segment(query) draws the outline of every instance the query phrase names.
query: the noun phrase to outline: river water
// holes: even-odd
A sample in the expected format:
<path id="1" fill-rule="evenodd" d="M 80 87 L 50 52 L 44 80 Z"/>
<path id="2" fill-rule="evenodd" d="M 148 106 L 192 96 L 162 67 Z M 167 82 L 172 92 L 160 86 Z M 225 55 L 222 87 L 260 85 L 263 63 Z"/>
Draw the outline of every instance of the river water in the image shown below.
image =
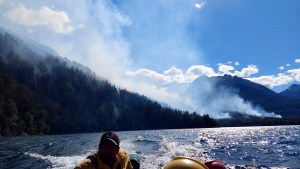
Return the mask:
<path id="1" fill-rule="evenodd" d="M 175 156 L 179 155 L 192 157 L 201 161 L 205 161 L 211 159 L 218 159 L 226 163 L 228 168 L 300 168 L 300 126 L 272 126 L 270 127 L 242 127 L 228 128 L 194 129 L 162 130 L 138 131 L 130 131 L 118 132 L 121 142 L 121 148 L 125 149 L 130 153 L 136 153 L 141 159 L 141 168 L 148 169 L 155 169 L 160 168 Z M 73 168 L 77 163 L 96 150 L 100 139 L 101 133 L 90 133 L 86 134 L 80 134 L 58 135 L 34 136 L 6 137 L 0 137 L 0 169 L 12 169 L 47 168 L 52 169 L 67 168 Z"/>

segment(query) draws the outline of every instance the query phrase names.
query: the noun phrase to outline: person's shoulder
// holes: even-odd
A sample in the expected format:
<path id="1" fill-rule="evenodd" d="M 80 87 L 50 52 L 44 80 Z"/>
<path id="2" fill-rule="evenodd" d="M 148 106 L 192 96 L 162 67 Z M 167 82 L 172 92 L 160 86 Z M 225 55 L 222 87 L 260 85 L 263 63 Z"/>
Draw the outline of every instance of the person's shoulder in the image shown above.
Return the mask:
<path id="1" fill-rule="evenodd" d="M 129 155 L 125 150 L 121 149 L 120 149 L 117 155 L 120 163 L 121 163 L 122 168 L 131 169 L 132 169 L 132 165 L 131 164 Z"/>
<path id="2" fill-rule="evenodd" d="M 126 156 L 130 156 L 129 155 L 126 150 L 122 149 L 120 149 L 118 153 L 118 154 Z"/>
<path id="3" fill-rule="evenodd" d="M 87 159 L 82 160 L 79 164 L 75 166 L 75 169 L 95 169 L 90 159 L 87 158 Z"/>
<path id="4" fill-rule="evenodd" d="M 129 159 L 129 155 L 126 150 L 122 149 L 120 149 L 117 155 L 118 155 L 119 158 L 124 159 Z"/>

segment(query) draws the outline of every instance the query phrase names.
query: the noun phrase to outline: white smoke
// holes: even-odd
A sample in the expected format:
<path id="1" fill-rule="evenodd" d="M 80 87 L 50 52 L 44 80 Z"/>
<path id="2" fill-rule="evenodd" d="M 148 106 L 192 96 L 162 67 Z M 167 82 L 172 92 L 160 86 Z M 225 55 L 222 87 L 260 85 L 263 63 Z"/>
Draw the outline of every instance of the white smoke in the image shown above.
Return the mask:
<path id="1" fill-rule="evenodd" d="M 92 1 L 69 0 L 63 1 L 41 1 L 35 2 L 15 0 L 11 2 L 4 2 L 1 7 L 0 20 L 2 26 L 7 29 L 22 35 L 42 44 L 44 44 L 54 49 L 61 56 L 66 57 L 70 60 L 78 62 L 90 68 L 99 75 L 107 79 L 113 83 L 118 83 L 119 79 L 123 73 L 129 66 L 130 62 L 129 55 L 130 49 L 129 44 L 123 36 L 123 29 L 131 24 L 131 20 L 117 8 L 113 2 L 104 0 Z"/>
<path id="2" fill-rule="evenodd" d="M 145 69 L 132 72 L 127 72 L 127 79 L 128 77 L 127 85 L 135 88 L 131 89 L 150 97 L 153 98 L 174 108 L 185 110 L 203 115 L 207 114 L 215 118 L 228 118 L 232 116 L 232 113 L 237 113 L 243 116 L 250 117 L 248 116 L 269 117 L 281 117 L 271 112 L 267 112 L 258 106 L 255 106 L 250 102 L 240 98 L 236 89 L 221 87 L 216 87 L 215 81 L 209 78 L 216 76 L 220 76 L 220 73 L 216 73 L 212 70 L 205 66 L 191 66 L 198 69 L 193 72 L 191 67 L 185 72 L 173 66 L 173 67 L 161 74 L 154 71 Z M 212 77 L 203 76 L 205 73 Z M 135 83 L 129 84 L 129 82 L 139 82 Z"/>
<path id="3" fill-rule="evenodd" d="M 240 71 L 235 71 L 234 66 L 219 64 L 219 72 L 215 72 L 211 67 L 200 65 L 193 65 L 202 61 L 204 55 L 198 43 L 193 37 L 201 35 L 192 34 L 189 28 L 190 24 L 201 19 L 199 10 L 206 7 L 203 3 L 194 4 L 187 1 L 157 1 L 150 3 L 143 1 L 134 1 L 130 3 L 123 1 L 116 2 L 103 0 L 93 1 L 68 0 L 62 1 L 39 1 L 35 2 L 16 0 L 11 3 L 2 2 L 2 18 L 0 17 L 1 25 L 11 30 L 32 38 L 36 41 L 54 48 L 59 54 L 89 67 L 99 75 L 105 77 L 114 84 L 145 95 L 175 108 L 192 111 L 196 111 L 201 114 L 208 114 L 214 117 L 227 117 L 226 111 L 244 112 L 249 115 L 257 115 L 261 116 L 268 115 L 263 111 L 224 89 L 221 93 L 210 94 L 206 92 L 214 92 L 212 85 L 208 83 L 198 88 L 197 97 L 192 93 L 186 91 L 190 83 L 202 75 L 215 76 L 227 73 L 231 75 L 244 76 L 248 77 L 258 72 L 258 68 L 254 65 L 250 65 Z M 44 19 L 49 13 L 65 17 L 55 17 L 50 20 Z M 191 66 L 186 72 L 171 65 L 177 65 L 181 67 Z M 41 15 L 33 20 L 32 13 Z M 143 69 L 132 71 L 140 68 L 150 67 L 151 69 Z M 165 70 L 161 74 L 154 70 Z M 28 14 L 22 19 L 22 13 Z M 48 24 L 48 29 L 41 28 Z M 234 65 L 239 65 L 239 62 L 234 62 Z M 169 70 L 164 69 L 171 66 Z"/>
<path id="4" fill-rule="evenodd" d="M 261 107 L 255 106 L 250 102 L 246 101 L 240 97 L 234 92 L 238 92 L 233 89 L 222 87 L 220 89 L 216 90 L 213 85 L 211 85 L 208 91 L 199 91 L 198 95 L 198 99 L 195 100 L 195 104 L 197 108 L 197 112 L 201 114 L 208 114 L 215 118 L 230 118 L 231 116 L 231 112 L 235 113 L 239 113 L 242 115 L 250 116 L 265 117 L 281 117 L 279 116 L 278 116 L 273 113 L 269 113 L 263 110 Z M 207 82 L 205 83 L 209 83 L 211 82 Z"/>

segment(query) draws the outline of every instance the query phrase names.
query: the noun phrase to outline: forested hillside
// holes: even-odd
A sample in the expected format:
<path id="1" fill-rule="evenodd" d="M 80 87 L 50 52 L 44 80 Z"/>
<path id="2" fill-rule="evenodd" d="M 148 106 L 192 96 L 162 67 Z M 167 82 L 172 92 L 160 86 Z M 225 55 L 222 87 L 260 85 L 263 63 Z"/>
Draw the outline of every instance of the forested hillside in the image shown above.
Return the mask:
<path id="1" fill-rule="evenodd" d="M 145 97 L 114 86 L 107 81 L 99 78 L 86 68 L 81 67 L 65 59 L 46 52 L 42 53 L 38 52 L 29 45 L 15 36 L 2 31 L 0 34 L 0 129 L 1 135 L 40 134 L 74 133 L 83 132 L 97 132 L 105 130 L 129 130 L 152 129 L 177 128 L 208 127 L 214 127 L 218 124 L 207 115 L 201 116 L 194 113 L 185 112 L 168 108 L 164 108 L 158 103 Z"/>

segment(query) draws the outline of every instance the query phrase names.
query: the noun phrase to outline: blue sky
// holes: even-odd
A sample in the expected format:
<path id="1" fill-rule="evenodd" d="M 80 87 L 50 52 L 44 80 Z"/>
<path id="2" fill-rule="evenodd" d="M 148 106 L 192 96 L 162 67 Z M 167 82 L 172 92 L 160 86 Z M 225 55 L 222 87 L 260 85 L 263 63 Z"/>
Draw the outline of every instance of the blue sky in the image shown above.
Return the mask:
<path id="1" fill-rule="evenodd" d="M 89 67 L 98 74 L 108 79 L 117 85 L 173 105 L 182 102 L 180 95 L 176 92 L 178 88 L 191 82 L 201 75 L 216 76 L 227 74 L 238 76 L 266 86 L 275 91 L 279 92 L 294 83 L 300 83 L 300 0 L 294 0 L 194 0 L 156 0 L 152 1 L 140 0 L 111 0 L 86 1 L 76 0 L 54 0 L 32 1 L 14 0 L 8 1 L 0 0 L 0 19 L 1 27 L 39 42 L 52 48 L 62 56 L 78 62 Z"/>

